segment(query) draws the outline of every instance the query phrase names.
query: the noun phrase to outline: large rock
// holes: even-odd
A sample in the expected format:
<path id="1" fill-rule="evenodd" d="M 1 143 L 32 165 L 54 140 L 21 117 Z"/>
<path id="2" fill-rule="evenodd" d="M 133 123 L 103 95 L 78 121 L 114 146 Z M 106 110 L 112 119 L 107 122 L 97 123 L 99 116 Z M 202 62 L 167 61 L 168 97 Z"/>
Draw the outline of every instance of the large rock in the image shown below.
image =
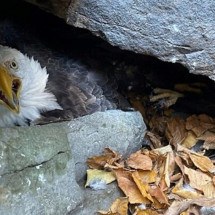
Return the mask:
<path id="1" fill-rule="evenodd" d="M 146 131 L 146 126 L 143 121 L 141 114 L 138 112 L 125 112 L 118 110 L 111 110 L 104 112 L 98 112 L 95 114 L 90 115 L 71 121 L 69 125 L 70 129 L 68 136 L 69 141 L 72 148 L 74 159 L 76 163 L 76 177 L 77 181 L 81 180 L 85 176 L 87 167 L 86 162 L 87 158 L 93 156 L 102 154 L 105 148 L 109 148 L 116 151 L 124 156 L 126 156 L 131 153 L 140 149 L 143 143 L 143 139 Z"/>
<path id="2" fill-rule="evenodd" d="M 120 152 L 125 156 L 129 153 L 141 147 L 146 128 L 140 113 L 136 112 L 126 112 L 114 110 L 116 111 L 99 112 L 77 119 L 69 123 L 68 122 L 52 124 L 40 126 L 5 128 L 0 129 L 0 198 L 0 214 L 5 215 L 56 215 L 77 214 L 84 215 L 93 214 L 104 206 L 104 208 L 108 208 L 116 197 L 121 195 L 115 184 L 108 186 L 106 190 L 95 191 L 84 188 L 84 181 L 82 180 L 86 174 L 86 166 L 85 162 L 88 157 L 102 152 L 105 147 L 109 147 Z"/>
<path id="3" fill-rule="evenodd" d="M 159 1 L 154 0 L 150 1 L 146 0 L 139 1 L 131 0 L 122 0 L 118 1 L 104 0 L 75 0 L 71 1 L 65 0 L 48 0 L 44 1 L 30 0 L 26 1 L 36 4 L 52 13 L 65 19 L 68 24 L 78 27 L 88 29 L 97 35 L 103 38 L 113 45 L 118 46 L 123 49 L 130 50 L 139 53 L 155 56 L 162 60 L 172 62 L 177 62 L 186 66 L 192 73 L 206 75 L 215 81 L 215 74 L 214 70 L 215 66 L 214 60 L 215 56 L 215 42 L 214 38 L 215 32 L 214 25 L 215 27 L 215 2 L 212 0 L 205 1 L 197 0 L 185 1 L 187 0 L 177 0 L 173 1 L 169 0 Z"/>
<path id="4" fill-rule="evenodd" d="M 0 134 L 1 138 L 0 143 L 0 149 L 1 153 L 0 162 L 0 214 L 5 215 L 14 215 L 18 214 L 23 215 L 60 215 L 65 214 L 78 206 L 83 198 L 81 190 L 75 181 L 74 162 L 71 156 L 71 153 L 67 138 L 67 123 L 62 123 L 50 125 L 42 126 L 9 128 L 1 129 Z"/>

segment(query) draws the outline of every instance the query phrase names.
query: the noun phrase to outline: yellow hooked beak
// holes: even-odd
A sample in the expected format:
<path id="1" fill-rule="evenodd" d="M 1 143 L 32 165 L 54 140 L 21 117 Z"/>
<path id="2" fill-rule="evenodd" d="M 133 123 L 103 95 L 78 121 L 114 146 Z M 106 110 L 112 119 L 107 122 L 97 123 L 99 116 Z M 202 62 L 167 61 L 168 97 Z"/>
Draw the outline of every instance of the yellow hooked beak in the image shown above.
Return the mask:
<path id="1" fill-rule="evenodd" d="M 19 105 L 19 101 L 20 93 L 22 85 L 21 79 L 12 74 L 4 67 L 0 65 L 0 104 L 2 104 L 6 106 L 7 108 L 16 113 L 19 113 L 20 106 Z"/>

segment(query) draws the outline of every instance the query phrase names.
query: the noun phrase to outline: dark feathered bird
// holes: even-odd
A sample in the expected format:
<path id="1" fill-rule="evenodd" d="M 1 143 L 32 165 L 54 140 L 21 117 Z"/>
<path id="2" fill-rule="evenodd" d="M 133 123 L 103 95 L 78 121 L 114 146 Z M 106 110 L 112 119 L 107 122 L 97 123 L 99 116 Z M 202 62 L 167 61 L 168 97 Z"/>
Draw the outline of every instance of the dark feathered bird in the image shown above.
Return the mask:
<path id="1" fill-rule="evenodd" d="M 113 101 L 118 100 L 119 93 L 116 90 L 116 85 L 109 81 L 106 75 L 97 71 L 88 68 L 80 63 L 75 61 L 70 57 L 52 50 L 48 48 L 36 40 L 29 38 L 27 39 L 32 42 L 30 45 L 19 39 L 26 39 L 26 34 L 23 38 L 21 34 L 17 37 L 17 31 L 11 30 L 11 26 L 6 25 L 9 30 L 2 33 L 10 32 L 9 38 L 13 37 L 13 44 L 22 44 L 22 52 L 16 49 L 6 46 L 0 46 L 0 127 L 19 125 L 26 125 L 30 123 L 41 123 L 60 120 L 70 119 L 100 111 L 104 111 L 108 109 L 116 109 L 118 104 Z M 7 40 L 12 41 L 7 38 L 5 43 L 5 35 L 2 43 L 7 45 Z"/>

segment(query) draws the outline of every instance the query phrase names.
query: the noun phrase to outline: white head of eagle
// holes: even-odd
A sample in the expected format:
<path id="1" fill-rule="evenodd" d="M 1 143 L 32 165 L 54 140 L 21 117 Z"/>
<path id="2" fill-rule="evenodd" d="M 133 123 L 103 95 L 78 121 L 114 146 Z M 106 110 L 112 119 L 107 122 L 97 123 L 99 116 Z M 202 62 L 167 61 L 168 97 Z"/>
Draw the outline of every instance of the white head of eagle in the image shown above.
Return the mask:
<path id="1" fill-rule="evenodd" d="M 62 109 L 58 103 L 57 104 L 56 98 L 53 94 L 46 89 L 46 85 L 48 80 L 48 76 L 46 68 L 42 68 L 38 61 L 36 61 L 32 58 L 30 58 L 17 50 L 9 47 L 4 46 L 0 46 L 0 127 L 7 127 L 12 126 L 16 124 L 21 125 L 26 125 L 27 121 L 33 121 L 41 117 L 41 112 L 48 111 L 56 109 Z"/>

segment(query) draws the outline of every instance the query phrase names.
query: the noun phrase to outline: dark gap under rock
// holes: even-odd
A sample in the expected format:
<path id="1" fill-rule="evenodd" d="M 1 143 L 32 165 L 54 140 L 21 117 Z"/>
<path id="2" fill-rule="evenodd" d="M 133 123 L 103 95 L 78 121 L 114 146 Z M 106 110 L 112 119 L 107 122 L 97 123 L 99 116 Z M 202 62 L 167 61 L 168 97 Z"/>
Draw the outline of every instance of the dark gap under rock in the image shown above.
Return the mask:
<path id="1" fill-rule="evenodd" d="M 20 1 L 8 1 L 6 5 L 0 9 L 0 43 L 6 45 L 14 47 L 22 50 L 22 46 L 26 46 L 33 43 L 33 38 L 28 35 L 32 35 L 45 46 L 60 53 L 63 53 L 70 57 L 79 61 L 88 66 L 101 71 L 107 71 L 113 76 L 117 77 L 119 89 L 126 97 L 128 91 L 132 90 L 138 93 L 151 94 L 154 88 L 158 87 L 168 89 L 174 89 L 175 84 L 180 83 L 186 83 L 190 84 L 197 83 L 202 83 L 201 93 L 187 93 L 184 97 L 179 99 L 174 107 L 174 109 L 184 113 L 195 114 L 205 113 L 214 116 L 215 98 L 215 86 L 214 82 L 205 76 L 199 76 L 191 74 L 186 68 L 179 64 L 175 64 L 161 61 L 153 57 L 140 55 L 114 47 L 85 30 L 72 27 L 68 25 L 62 20 L 31 5 Z M 18 43 L 19 37 L 26 40 Z M 23 37 L 20 37 L 21 34 L 27 34 Z"/>

